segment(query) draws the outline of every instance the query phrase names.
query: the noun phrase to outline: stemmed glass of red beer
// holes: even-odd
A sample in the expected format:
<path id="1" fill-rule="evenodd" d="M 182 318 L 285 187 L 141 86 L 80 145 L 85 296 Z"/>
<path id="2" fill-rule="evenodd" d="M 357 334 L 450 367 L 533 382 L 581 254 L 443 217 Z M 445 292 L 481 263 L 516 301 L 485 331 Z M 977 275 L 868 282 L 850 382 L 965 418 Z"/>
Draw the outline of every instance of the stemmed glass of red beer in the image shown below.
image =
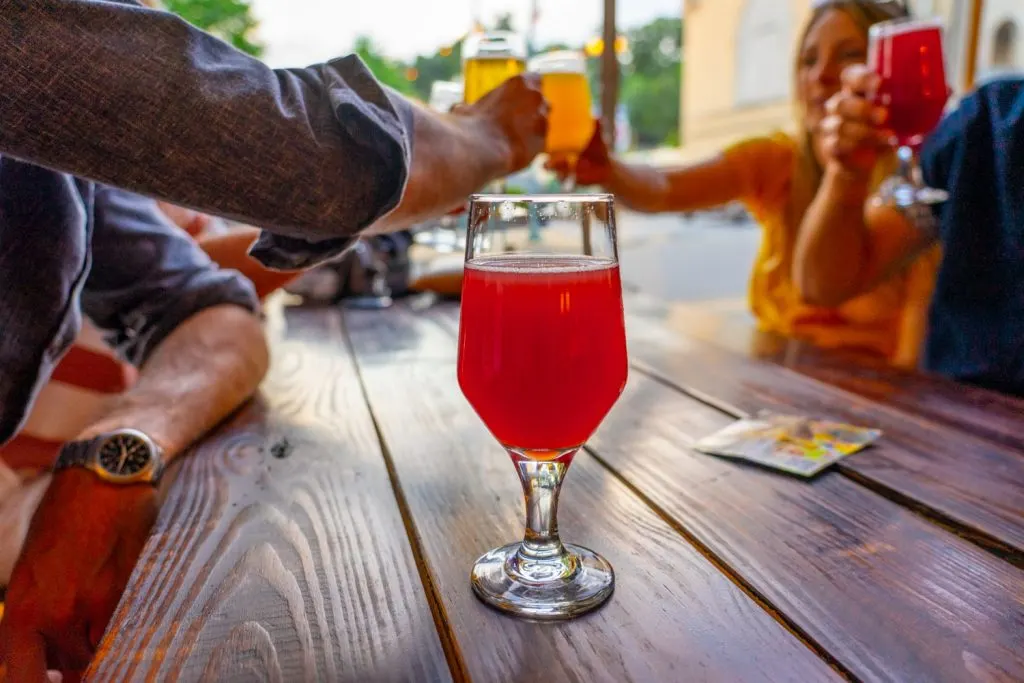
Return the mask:
<path id="1" fill-rule="evenodd" d="M 578 615 L 600 606 L 613 592 L 614 577 L 611 565 L 593 550 L 563 543 L 558 535 L 557 508 L 560 487 L 572 460 L 620 396 L 626 382 L 628 365 L 612 196 L 611 195 L 477 195 L 471 199 L 459 339 L 458 377 L 463 393 L 512 460 L 522 484 L 526 502 L 525 539 L 487 552 L 473 565 L 472 588 L 482 601 L 505 612 L 536 619 L 560 619 Z M 546 222 L 545 242 L 528 239 L 530 214 Z"/>
<path id="2" fill-rule="evenodd" d="M 883 202 L 903 207 L 919 204 L 933 204 L 945 201 L 948 197 L 947 192 L 926 186 L 917 159 L 917 152 L 926 136 L 939 122 L 950 94 L 945 71 L 942 37 L 942 23 L 937 20 L 896 19 L 871 26 L 869 37 L 869 65 L 882 79 L 875 99 L 889 110 L 887 125 L 895 134 L 898 147 L 899 171 L 880 186 L 879 197 Z"/>

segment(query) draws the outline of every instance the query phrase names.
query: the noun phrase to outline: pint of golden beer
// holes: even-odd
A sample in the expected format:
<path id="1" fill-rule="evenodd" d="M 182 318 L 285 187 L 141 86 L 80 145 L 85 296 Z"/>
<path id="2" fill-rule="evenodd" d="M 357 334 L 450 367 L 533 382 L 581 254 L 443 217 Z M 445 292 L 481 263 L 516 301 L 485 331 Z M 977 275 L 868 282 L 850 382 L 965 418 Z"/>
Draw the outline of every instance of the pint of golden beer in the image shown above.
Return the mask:
<path id="1" fill-rule="evenodd" d="M 530 71 L 541 74 L 543 94 L 550 107 L 546 152 L 553 157 L 569 157 L 572 161 L 585 149 L 594 133 L 595 125 L 591 109 L 591 96 L 586 74 L 586 64 L 582 54 L 570 51 L 560 51 L 543 54 L 531 60 Z"/>
<path id="2" fill-rule="evenodd" d="M 468 104 L 474 103 L 510 78 L 523 73 L 526 67 L 526 47 L 522 37 L 517 34 L 508 32 L 491 32 L 482 34 L 475 34 L 468 37 L 463 46 L 464 88 L 464 101 Z"/>

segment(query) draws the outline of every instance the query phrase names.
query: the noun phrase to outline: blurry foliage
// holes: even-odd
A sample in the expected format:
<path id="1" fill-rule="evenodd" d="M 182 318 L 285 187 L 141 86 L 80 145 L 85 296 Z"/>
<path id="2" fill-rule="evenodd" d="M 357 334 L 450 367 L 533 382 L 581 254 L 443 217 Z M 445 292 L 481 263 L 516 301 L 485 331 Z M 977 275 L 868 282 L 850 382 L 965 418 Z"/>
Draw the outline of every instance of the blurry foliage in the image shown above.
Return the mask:
<path id="1" fill-rule="evenodd" d="M 410 78 L 415 70 L 411 67 L 384 57 L 377 49 L 371 39 L 365 36 L 361 36 L 356 39 L 354 52 L 362 59 L 373 74 L 380 82 L 405 95 L 414 96 L 418 94 L 414 86 L 415 80 Z"/>
<path id="2" fill-rule="evenodd" d="M 253 16 L 250 0 L 163 0 L 166 9 L 180 16 L 190 23 L 219 37 L 228 42 L 238 49 L 257 57 L 262 55 L 264 47 L 251 36 L 258 23 Z"/>
<path id="3" fill-rule="evenodd" d="M 682 21 L 678 18 L 661 18 L 627 33 L 629 40 L 631 57 L 624 66 L 621 99 L 628 107 L 630 123 L 638 146 L 645 147 L 679 143 L 680 99 L 682 80 Z"/>
<path id="4" fill-rule="evenodd" d="M 679 144 L 680 96 L 683 75 L 682 54 L 682 20 L 678 18 L 661 18 L 627 32 L 629 50 L 622 58 L 622 75 L 620 100 L 626 105 L 636 144 L 641 147 Z M 461 70 L 461 54 L 463 37 L 429 55 L 421 55 L 408 64 L 388 59 L 377 50 L 369 38 L 358 39 L 355 50 L 380 80 L 399 91 L 428 101 L 433 82 L 458 80 Z M 600 90 L 600 59 L 589 59 L 588 72 L 596 104 Z M 511 14 L 497 16 L 489 29 L 514 30 Z M 564 44 L 553 44 L 542 47 L 538 52 L 572 48 Z M 201 0 L 178 0 L 178 2 L 197 2 Z"/>
<path id="5" fill-rule="evenodd" d="M 418 56 L 413 63 L 420 76 L 415 83 L 415 89 L 418 96 L 425 101 L 429 99 L 432 84 L 437 81 L 454 81 L 461 72 L 461 57 L 462 39 L 452 45 L 442 47 L 431 56 Z"/>

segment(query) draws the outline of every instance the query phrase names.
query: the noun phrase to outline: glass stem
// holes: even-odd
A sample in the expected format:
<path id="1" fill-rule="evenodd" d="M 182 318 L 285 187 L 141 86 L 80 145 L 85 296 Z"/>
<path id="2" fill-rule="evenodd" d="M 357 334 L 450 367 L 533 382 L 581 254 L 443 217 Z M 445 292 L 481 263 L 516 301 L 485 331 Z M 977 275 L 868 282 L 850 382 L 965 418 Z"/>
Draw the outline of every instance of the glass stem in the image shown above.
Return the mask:
<path id="1" fill-rule="evenodd" d="M 899 162 L 899 175 L 909 184 L 915 186 L 921 185 L 920 170 L 915 162 L 915 155 L 912 147 L 905 145 L 899 148 L 897 155 Z"/>
<path id="2" fill-rule="evenodd" d="M 510 451 L 523 487 L 526 507 L 526 525 L 523 543 L 517 555 L 520 568 L 531 574 L 536 574 L 536 564 L 552 564 L 563 565 L 566 551 L 559 537 L 557 519 L 558 499 L 562 483 L 576 449 L 558 454 L 555 458 L 542 460 L 530 458 L 524 453 Z M 544 575 L 549 575 L 552 567 L 548 567 Z M 522 567 L 523 562 L 529 564 L 530 568 Z"/>
<path id="3" fill-rule="evenodd" d="M 915 162 L 914 150 L 909 145 L 900 145 L 897 150 L 898 166 L 893 176 L 884 183 L 880 189 L 880 194 L 884 199 L 898 207 L 905 208 L 913 205 L 916 201 L 916 190 L 921 186 L 920 177 L 920 171 Z"/>

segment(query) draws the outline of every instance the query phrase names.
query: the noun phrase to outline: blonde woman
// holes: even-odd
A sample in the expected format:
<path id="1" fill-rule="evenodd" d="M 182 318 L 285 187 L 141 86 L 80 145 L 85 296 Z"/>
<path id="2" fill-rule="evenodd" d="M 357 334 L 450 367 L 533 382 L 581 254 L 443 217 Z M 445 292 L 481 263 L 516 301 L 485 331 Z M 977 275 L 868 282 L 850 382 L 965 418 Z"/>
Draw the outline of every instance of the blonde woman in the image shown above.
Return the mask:
<path id="1" fill-rule="evenodd" d="M 864 350 L 901 366 L 915 366 L 926 330 L 927 312 L 938 255 L 937 249 L 922 256 L 906 274 L 890 279 L 869 292 L 834 308 L 811 305 L 803 301 L 791 277 L 795 243 L 808 208 L 813 201 L 848 203 L 840 189 L 822 184 L 824 160 L 821 144 L 826 102 L 840 90 L 842 69 L 866 61 L 869 26 L 907 14 L 900 3 L 857 0 L 827 0 L 816 5 L 800 39 L 795 66 L 797 119 L 797 135 L 779 132 L 769 136 L 745 140 L 698 164 L 669 170 L 625 163 L 611 156 L 599 132 L 577 164 L 577 182 L 582 185 L 602 185 L 624 205 L 643 212 L 679 212 L 714 207 L 739 199 L 763 228 L 762 244 L 752 269 L 748 301 L 761 329 L 810 341 L 820 346 Z M 876 180 L 884 178 L 890 164 L 882 162 L 876 169 Z M 849 210 L 862 211 L 862 203 Z M 879 137 L 888 134 L 879 128 Z"/>

